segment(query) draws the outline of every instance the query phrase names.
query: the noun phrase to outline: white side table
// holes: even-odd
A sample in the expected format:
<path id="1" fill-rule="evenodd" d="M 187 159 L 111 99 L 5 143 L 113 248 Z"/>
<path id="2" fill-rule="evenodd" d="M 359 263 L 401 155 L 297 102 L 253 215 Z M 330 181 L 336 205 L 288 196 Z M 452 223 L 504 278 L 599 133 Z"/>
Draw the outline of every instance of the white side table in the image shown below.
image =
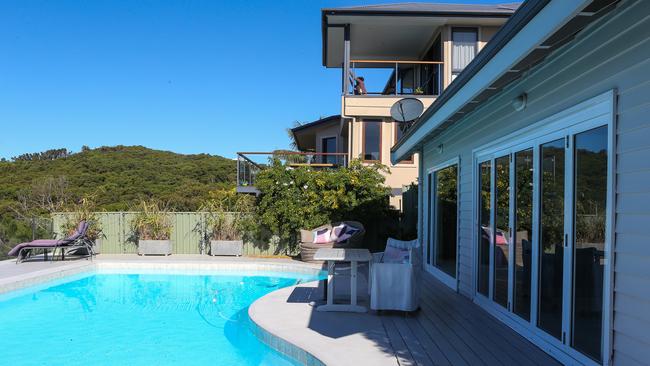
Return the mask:
<path id="1" fill-rule="evenodd" d="M 325 248 L 318 249 L 314 255 L 314 260 L 323 261 L 327 261 L 328 276 L 327 287 L 327 303 L 317 307 L 317 311 L 365 312 L 367 311 L 366 307 L 357 305 L 357 268 L 358 262 L 371 262 L 372 256 L 368 249 Z M 351 262 L 351 297 L 350 304 L 334 304 L 334 270 L 336 262 Z"/>

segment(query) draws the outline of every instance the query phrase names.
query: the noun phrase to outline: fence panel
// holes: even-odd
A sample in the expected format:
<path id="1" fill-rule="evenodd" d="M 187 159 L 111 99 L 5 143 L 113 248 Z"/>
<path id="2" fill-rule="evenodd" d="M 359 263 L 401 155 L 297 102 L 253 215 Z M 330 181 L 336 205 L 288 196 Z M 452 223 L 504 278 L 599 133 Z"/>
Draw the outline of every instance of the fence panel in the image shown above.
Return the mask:
<path id="1" fill-rule="evenodd" d="M 118 254 L 137 253 L 137 246 L 128 240 L 131 235 L 130 224 L 137 213 L 131 212 L 101 212 L 96 214 L 105 236 L 102 240 L 100 251 L 105 254 Z M 197 228 L 206 215 L 199 212 L 174 212 L 169 214 L 172 225 L 172 231 L 171 238 L 173 242 L 173 254 L 200 254 L 201 238 L 201 232 Z M 275 255 L 277 246 L 266 243 L 245 243 L 243 253 L 248 256 L 264 256 Z M 58 237 L 64 237 L 66 233 L 62 233 L 60 228 L 66 218 L 66 213 L 56 213 L 52 215 L 54 231 Z"/>

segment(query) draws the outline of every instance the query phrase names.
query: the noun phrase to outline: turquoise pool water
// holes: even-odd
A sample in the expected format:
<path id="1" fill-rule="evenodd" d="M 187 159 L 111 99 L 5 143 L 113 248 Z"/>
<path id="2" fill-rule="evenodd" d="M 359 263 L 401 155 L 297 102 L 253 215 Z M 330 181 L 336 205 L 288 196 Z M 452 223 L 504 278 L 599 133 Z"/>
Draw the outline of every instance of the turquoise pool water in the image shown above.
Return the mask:
<path id="1" fill-rule="evenodd" d="M 274 290 L 317 278 L 298 274 L 260 273 L 253 275 L 227 273 L 212 275 L 160 274 L 114 274 L 96 273 L 0 295 L 0 365 L 261 365 L 295 365 L 292 361 L 260 342 L 251 331 L 248 307 L 256 299 Z"/>

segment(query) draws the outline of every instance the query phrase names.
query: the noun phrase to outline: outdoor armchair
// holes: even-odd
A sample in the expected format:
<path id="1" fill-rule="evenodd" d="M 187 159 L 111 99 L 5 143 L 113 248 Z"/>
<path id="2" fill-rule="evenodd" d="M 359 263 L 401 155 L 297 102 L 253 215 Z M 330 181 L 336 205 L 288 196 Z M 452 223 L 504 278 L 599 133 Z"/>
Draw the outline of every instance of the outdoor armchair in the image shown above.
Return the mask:
<path id="1" fill-rule="evenodd" d="M 418 239 L 410 241 L 404 241 L 388 238 L 385 252 L 374 253 L 370 276 L 370 287 L 371 309 L 376 310 L 387 310 L 416 311 L 419 306 L 419 291 L 418 286 L 421 261 L 420 246 Z"/>
<path id="2" fill-rule="evenodd" d="M 309 262 L 314 262 L 313 257 L 317 250 L 323 248 L 356 248 L 362 245 L 365 232 L 364 225 L 357 221 L 343 221 L 330 224 L 323 225 L 317 228 L 310 230 L 301 230 L 300 252 L 302 261 Z M 314 243 L 314 231 L 330 230 L 334 227 L 339 225 L 344 224 L 357 230 L 351 237 L 344 241 L 339 242 L 335 241 L 331 241 L 324 243 Z"/>

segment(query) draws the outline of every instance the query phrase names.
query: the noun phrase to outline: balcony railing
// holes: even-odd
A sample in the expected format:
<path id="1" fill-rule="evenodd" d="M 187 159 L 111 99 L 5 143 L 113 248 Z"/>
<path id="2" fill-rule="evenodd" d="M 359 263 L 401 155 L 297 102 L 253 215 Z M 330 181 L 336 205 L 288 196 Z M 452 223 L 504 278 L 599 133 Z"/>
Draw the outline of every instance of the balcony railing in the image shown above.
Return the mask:
<path id="1" fill-rule="evenodd" d="M 347 69 L 348 76 L 345 76 L 346 68 L 344 68 L 344 95 L 357 95 L 364 94 L 357 85 L 357 78 L 363 77 L 367 95 L 415 95 L 432 96 L 439 95 L 442 89 L 442 61 L 412 61 L 390 60 L 369 60 L 355 59 L 350 61 L 350 65 Z"/>
<path id="2" fill-rule="evenodd" d="M 281 163 L 291 168 L 307 167 L 315 169 L 330 169 L 348 166 L 348 153 L 322 153 L 306 152 L 284 151 L 275 151 L 273 152 L 237 152 L 237 187 L 239 192 L 254 193 L 258 192 L 254 187 L 256 178 L 258 173 L 271 165 L 273 161 L 277 159 Z"/>

